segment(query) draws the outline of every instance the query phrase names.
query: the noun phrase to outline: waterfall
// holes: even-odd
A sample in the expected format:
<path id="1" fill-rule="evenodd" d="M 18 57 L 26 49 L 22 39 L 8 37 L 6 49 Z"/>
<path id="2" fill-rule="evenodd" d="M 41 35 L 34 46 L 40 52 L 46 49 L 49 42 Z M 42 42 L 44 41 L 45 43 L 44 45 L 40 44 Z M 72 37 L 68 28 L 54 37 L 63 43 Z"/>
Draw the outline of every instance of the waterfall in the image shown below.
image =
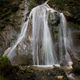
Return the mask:
<path id="1" fill-rule="evenodd" d="M 70 40 L 68 39 L 69 35 L 68 37 L 67 24 L 67 22 L 65 17 L 62 12 L 61 14 L 60 12 L 60 19 L 59 32 L 60 33 L 59 36 L 59 46 L 60 52 L 59 50 L 60 54 L 60 63 L 66 64 L 65 59 L 67 62 L 67 63 L 72 62 L 70 56 L 68 52 L 68 48 L 70 48 Z M 71 64 L 72 64 L 73 63 L 71 63 Z"/>
<path id="2" fill-rule="evenodd" d="M 22 24 L 22 28 L 19 36 L 18 37 L 17 41 L 15 43 L 12 47 L 10 51 L 9 50 L 8 58 L 10 59 L 14 57 L 15 55 L 16 57 L 16 53 L 15 50 L 19 43 L 24 40 L 24 39 L 26 35 L 27 30 L 30 17 L 31 17 L 31 12 L 28 19 L 26 22 Z"/>
<path id="3" fill-rule="evenodd" d="M 33 31 L 32 36 L 32 49 L 33 61 L 34 65 L 52 65 L 57 64 L 56 55 L 53 45 L 53 44 L 49 28 L 48 23 L 48 13 L 46 12 L 48 8 L 48 6 L 44 5 L 40 5 L 42 6 L 38 6 L 38 7 L 34 9 L 32 17 L 32 33 Z M 52 10 L 51 8 L 50 10 Z"/>
<path id="4" fill-rule="evenodd" d="M 40 5 L 32 9 L 32 10 L 26 22 L 24 22 L 24 25 L 23 23 L 22 28 L 19 36 L 16 42 L 12 47 L 8 55 L 9 58 L 11 58 L 17 54 L 15 53 L 14 52 L 19 43 L 24 40 L 26 36 L 29 36 L 27 35 L 26 35 L 29 24 L 30 22 L 32 25 L 32 44 L 31 42 L 32 46 L 32 51 L 33 65 L 50 65 L 48 66 L 58 64 L 57 55 L 55 54 L 57 54 L 55 50 L 54 41 L 53 42 L 52 38 L 48 22 L 48 19 L 49 11 L 53 12 L 51 13 L 53 14 L 57 11 L 51 8 L 45 3 L 45 4 Z M 64 16 L 61 12 L 60 14 L 60 18 L 59 33 L 60 33 L 59 37 L 60 37 L 59 43 L 61 58 L 60 56 L 62 62 L 62 59 L 64 59 L 64 55 L 63 53 L 64 51 L 66 55 L 67 51 L 67 42 L 66 27 L 66 21 Z"/>

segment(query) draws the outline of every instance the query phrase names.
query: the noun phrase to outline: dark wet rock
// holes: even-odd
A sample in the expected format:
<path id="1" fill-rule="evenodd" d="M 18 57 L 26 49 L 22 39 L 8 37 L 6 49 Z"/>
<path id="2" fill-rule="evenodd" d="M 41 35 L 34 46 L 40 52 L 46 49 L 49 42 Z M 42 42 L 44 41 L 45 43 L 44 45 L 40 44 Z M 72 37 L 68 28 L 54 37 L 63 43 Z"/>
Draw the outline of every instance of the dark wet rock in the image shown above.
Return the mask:
<path id="1" fill-rule="evenodd" d="M 58 26 L 58 25 L 60 22 L 60 16 L 59 12 L 56 11 L 54 12 L 49 11 L 48 20 L 49 18 L 48 23 L 50 26 L 52 25 L 53 26 Z"/>

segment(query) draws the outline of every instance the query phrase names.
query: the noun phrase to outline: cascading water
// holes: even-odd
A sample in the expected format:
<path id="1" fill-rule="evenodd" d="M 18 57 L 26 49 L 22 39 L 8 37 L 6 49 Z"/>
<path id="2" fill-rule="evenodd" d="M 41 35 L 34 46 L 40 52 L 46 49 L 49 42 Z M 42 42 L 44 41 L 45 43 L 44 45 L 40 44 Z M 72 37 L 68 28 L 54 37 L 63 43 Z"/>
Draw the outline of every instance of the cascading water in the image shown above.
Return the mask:
<path id="1" fill-rule="evenodd" d="M 59 41 L 59 46 L 60 52 L 59 50 L 60 54 L 60 63 L 64 63 L 62 64 L 66 63 L 63 61 L 67 60 L 67 63 L 71 62 L 71 58 L 70 57 L 67 49 L 70 48 L 70 43 L 68 42 L 70 42 L 68 38 L 67 27 L 67 23 L 64 15 L 62 14 L 64 13 L 60 13 L 60 20 L 59 31 L 60 35 L 59 33 L 59 39 L 60 43 Z"/>
<path id="2" fill-rule="evenodd" d="M 50 32 L 48 24 L 48 18 L 47 20 L 48 16 L 48 13 L 46 12 L 48 8 L 48 6 L 46 5 L 43 5 L 39 6 L 33 10 L 32 19 L 32 29 L 33 27 L 32 33 L 33 31 L 32 36 L 32 40 L 33 38 L 32 42 L 33 46 L 32 45 L 33 52 L 32 50 L 33 58 L 34 65 L 53 65 L 57 63 L 55 51 L 53 47 L 53 45 Z M 54 14 L 54 10 L 51 9 L 53 12 Z"/>
<path id="3" fill-rule="evenodd" d="M 45 3 L 45 4 L 40 5 L 32 9 L 32 10 L 29 16 L 27 21 L 23 24 L 20 35 L 19 36 L 19 37 L 16 42 L 15 45 L 13 45 L 8 55 L 9 58 L 13 57 L 14 56 L 15 56 L 16 52 L 14 55 L 13 51 L 15 51 L 16 48 L 19 43 L 24 40 L 25 37 L 29 35 L 26 35 L 26 34 L 28 27 L 28 26 L 31 21 L 32 25 L 32 53 L 33 61 L 33 65 L 50 65 L 48 66 L 58 64 L 58 62 L 56 54 L 54 47 L 55 47 L 54 45 L 54 41 L 52 39 L 51 33 L 49 27 L 48 21 L 48 17 L 49 13 L 47 12 L 51 11 L 53 15 L 56 11 L 55 10 L 51 8 Z M 65 53 L 67 53 L 66 46 L 67 48 L 66 43 L 67 43 L 66 39 L 67 41 L 66 32 L 66 25 L 65 21 L 66 22 L 63 14 L 61 13 L 60 12 L 61 20 L 59 28 L 60 27 L 59 29 L 60 33 L 59 37 L 60 35 L 60 42 L 59 46 L 60 44 L 60 48 L 61 60 L 63 57 L 62 58 L 63 54 L 63 50 L 62 52 L 63 46 L 64 48 Z"/>

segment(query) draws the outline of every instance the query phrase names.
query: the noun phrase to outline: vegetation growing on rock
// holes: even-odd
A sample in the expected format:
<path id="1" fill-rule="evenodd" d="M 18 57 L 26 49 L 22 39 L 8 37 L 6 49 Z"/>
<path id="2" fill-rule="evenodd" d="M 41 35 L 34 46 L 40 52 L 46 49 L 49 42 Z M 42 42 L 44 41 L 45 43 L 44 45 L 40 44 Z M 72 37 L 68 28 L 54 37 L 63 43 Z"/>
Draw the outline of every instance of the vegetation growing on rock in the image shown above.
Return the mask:
<path id="1" fill-rule="evenodd" d="M 73 0 L 49 0 L 48 4 L 53 8 L 55 8 L 59 10 L 60 11 L 64 12 L 64 13 L 68 20 L 69 21 L 80 24 L 80 1 L 75 0 L 77 1 Z M 31 0 L 29 8 L 30 8 L 30 10 L 34 7 L 39 4 L 39 2 L 43 1 L 42 0 L 38 1 L 39 0 Z M 63 8 L 63 6 L 64 6 L 64 7 Z"/>
<path id="2" fill-rule="evenodd" d="M 1 5 L 0 10 L 0 52 L 4 51 L 6 49 L 11 45 L 11 41 L 13 41 L 17 38 L 15 38 L 18 31 L 20 31 L 20 27 L 22 18 L 24 16 L 20 13 L 19 9 L 20 11 L 20 5 L 23 0 L 0 0 L 0 7 Z M 26 66 L 12 66 L 9 60 L 5 57 L 6 58 L 0 57 L 0 79 L 3 80 L 44 80 L 45 77 L 45 80 L 53 80 L 54 77 L 54 80 L 57 80 L 57 77 L 55 77 L 59 75 L 63 76 L 64 80 L 68 80 L 66 76 L 64 71 L 62 69 L 58 69 L 54 68 L 56 69 L 46 70 L 35 70 L 34 68 Z M 78 0 L 50 0 L 48 4 L 53 8 L 55 8 L 61 12 L 63 12 L 65 15 L 70 26 L 69 27 L 69 28 L 80 30 L 80 1 Z M 80 67 L 80 60 L 79 62 L 75 62 L 73 65 L 73 71 L 74 73 L 79 75 L 80 74 L 80 70 L 79 65 Z M 29 11 L 31 11 L 31 9 L 39 4 L 41 3 L 39 2 L 43 0 L 30 0 L 29 5 Z M 25 8 L 21 7 L 22 10 Z M 12 34 L 11 36 L 10 38 L 10 34 Z"/>
<path id="3" fill-rule="evenodd" d="M 42 68 L 41 70 L 41 68 L 37 68 L 33 66 L 20 66 L 22 65 L 18 66 L 12 66 L 9 61 L 6 57 L 0 57 L 0 79 L 3 80 L 54 80 L 52 79 L 57 80 L 58 80 L 58 77 L 56 76 L 64 76 L 62 77 L 63 79 L 64 80 L 68 80 L 68 79 L 63 69 L 59 68 L 49 69 L 45 68 L 47 69 Z"/>

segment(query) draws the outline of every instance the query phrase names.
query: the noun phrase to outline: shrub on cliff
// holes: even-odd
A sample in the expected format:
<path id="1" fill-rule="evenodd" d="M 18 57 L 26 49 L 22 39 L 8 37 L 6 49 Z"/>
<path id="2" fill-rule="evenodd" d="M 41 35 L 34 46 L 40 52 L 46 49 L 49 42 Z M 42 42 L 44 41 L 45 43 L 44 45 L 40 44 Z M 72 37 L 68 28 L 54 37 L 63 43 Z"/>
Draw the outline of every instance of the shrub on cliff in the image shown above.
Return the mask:
<path id="1" fill-rule="evenodd" d="M 0 75 L 1 80 L 2 80 L 2 78 L 3 80 L 7 79 L 10 80 L 16 80 L 16 75 L 18 68 L 17 67 L 13 67 L 7 57 L 0 57 L 0 73 L 1 77 Z M 4 79 L 3 79 L 3 78 L 6 78 Z"/>

